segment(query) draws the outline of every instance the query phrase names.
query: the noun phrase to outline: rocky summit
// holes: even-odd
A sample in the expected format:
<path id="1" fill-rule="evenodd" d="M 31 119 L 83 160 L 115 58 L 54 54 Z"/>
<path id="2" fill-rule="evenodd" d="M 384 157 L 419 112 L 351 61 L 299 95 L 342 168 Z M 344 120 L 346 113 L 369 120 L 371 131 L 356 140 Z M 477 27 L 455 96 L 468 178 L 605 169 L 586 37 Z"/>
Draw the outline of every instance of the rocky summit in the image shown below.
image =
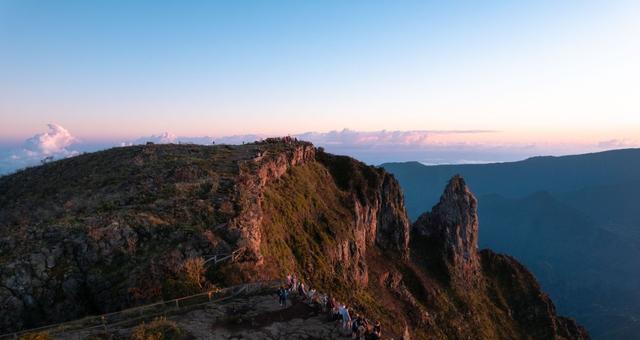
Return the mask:
<path id="1" fill-rule="evenodd" d="M 411 225 L 408 219 L 400 186 L 391 174 L 348 157 L 331 155 L 308 143 L 288 138 L 280 138 L 242 145 L 145 145 L 116 148 L 49 163 L 0 178 L 0 333 L 4 333 L 114 311 L 236 284 L 279 279 L 293 272 L 310 285 L 348 304 L 371 320 L 381 321 L 384 338 L 448 339 L 587 339 L 585 330 L 570 319 L 557 315 L 552 301 L 541 290 L 533 275 L 513 258 L 477 248 L 478 230 L 477 201 L 461 177 L 452 177 L 439 203 Z M 261 316 L 251 323 L 221 324 L 199 310 L 175 317 L 195 338 L 225 338 L 225 335 L 256 337 L 277 333 L 286 337 L 329 338 L 342 335 L 305 306 L 292 306 L 300 311 L 276 311 L 268 305 L 275 300 L 255 297 L 249 305 L 263 306 L 246 312 Z M 231 254 L 232 260 L 218 262 L 206 260 Z M 304 315 L 302 322 L 289 314 Z"/>

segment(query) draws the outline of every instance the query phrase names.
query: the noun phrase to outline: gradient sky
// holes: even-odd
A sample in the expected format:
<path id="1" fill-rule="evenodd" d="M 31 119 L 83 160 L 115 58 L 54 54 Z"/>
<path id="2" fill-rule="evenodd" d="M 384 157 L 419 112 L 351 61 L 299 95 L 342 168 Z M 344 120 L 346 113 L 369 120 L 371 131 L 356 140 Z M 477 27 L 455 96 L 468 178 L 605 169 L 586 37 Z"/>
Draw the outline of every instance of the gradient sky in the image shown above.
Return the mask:
<path id="1" fill-rule="evenodd" d="M 264 1 L 60 1 L 0 0 L 0 140 L 18 142 L 42 130 L 46 123 L 56 122 L 83 140 L 116 140 L 166 132 L 187 136 L 253 133 L 283 134 L 349 128 L 359 130 L 496 130 L 501 134 L 481 134 L 464 137 L 512 143 L 596 143 L 608 140 L 637 142 L 640 127 L 640 6 L 636 1 L 458 1 Z"/>

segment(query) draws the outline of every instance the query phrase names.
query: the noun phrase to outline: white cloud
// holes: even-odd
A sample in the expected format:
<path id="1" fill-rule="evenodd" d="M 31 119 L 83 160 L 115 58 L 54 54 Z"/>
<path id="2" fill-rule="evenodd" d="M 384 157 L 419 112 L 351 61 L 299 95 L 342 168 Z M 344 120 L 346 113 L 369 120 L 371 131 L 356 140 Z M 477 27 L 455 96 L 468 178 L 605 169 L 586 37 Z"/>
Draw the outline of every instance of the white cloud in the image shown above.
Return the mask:
<path id="1" fill-rule="evenodd" d="M 237 144 L 248 143 L 270 137 L 269 135 L 254 134 L 238 135 L 215 137 L 206 136 L 198 137 L 191 137 L 181 136 L 179 137 L 172 133 L 168 132 L 164 132 L 157 135 L 153 135 L 139 138 L 134 140 L 120 143 L 120 146 L 125 146 L 146 144 L 148 141 L 156 144 L 187 143 L 206 145 L 210 145 L 213 141 L 217 144 Z"/>
<path id="2" fill-rule="evenodd" d="M 10 172 L 21 168 L 38 164 L 44 159 L 48 157 L 55 159 L 70 157 L 80 153 L 69 148 L 80 141 L 75 137 L 65 128 L 55 123 L 49 123 L 47 132 L 39 133 L 24 141 L 22 148 L 11 150 L 5 150 L 3 155 L 0 159 L 0 174 Z"/>
<path id="3" fill-rule="evenodd" d="M 299 139 L 311 142 L 318 146 L 327 146 L 327 145 L 356 147 L 385 146 L 411 146 L 422 147 L 441 143 L 433 137 L 447 135 L 490 133 L 495 131 L 475 130 L 429 130 L 395 131 L 382 130 L 378 131 L 359 131 L 347 129 L 324 132 L 308 132 L 290 135 Z M 252 134 L 210 137 L 179 137 L 167 131 L 158 135 L 139 138 L 133 141 L 120 143 L 122 146 L 144 144 L 149 141 L 157 144 L 178 143 L 210 144 L 214 141 L 218 144 L 238 144 L 250 142 L 276 136 L 264 134 Z"/>
<path id="4" fill-rule="evenodd" d="M 67 148 L 78 141 L 75 137 L 70 134 L 68 130 L 59 125 L 54 123 L 48 124 L 49 131 L 35 135 L 25 141 L 24 146 L 25 151 L 34 155 L 50 155 L 69 154 L 70 152 Z"/>
<path id="5" fill-rule="evenodd" d="M 344 129 L 340 131 L 332 131 L 324 133 L 311 132 L 295 135 L 299 139 L 307 140 L 319 145 L 365 146 L 414 146 L 418 147 L 433 144 L 433 137 L 437 135 L 454 134 L 465 134 L 488 133 L 493 131 L 475 130 L 424 130 L 402 131 L 389 131 L 385 130 L 375 131 L 357 131 L 348 129 Z"/>
<path id="6" fill-rule="evenodd" d="M 629 148 L 636 147 L 640 144 L 638 142 L 628 139 L 624 138 L 626 139 L 613 139 L 601 141 L 598 143 L 598 147 L 601 148 L 607 149 L 624 148 Z"/>
<path id="7" fill-rule="evenodd" d="M 299 139 L 311 142 L 315 145 L 325 147 L 328 152 L 352 156 L 367 163 L 376 164 L 392 161 L 420 161 L 431 164 L 458 163 L 470 163 L 518 160 L 533 156 L 571 154 L 638 145 L 635 141 L 624 139 L 618 139 L 603 141 L 598 144 L 583 145 L 533 144 L 503 142 L 498 132 L 495 136 L 479 136 L 497 132 L 485 130 L 462 130 L 360 131 L 344 129 L 325 132 L 308 132 L 290 135 Z M 37 134 L 25 141 L 22 149 L 8 148 L 0 151 L 0 175 L 26 166 L 37 164 L 45 157 L 52 156 L 56 159 L 72 156 L 79 153 L 74 150 L 93 151 L 117 145 L 117 143 L 98 146 L 80 142 L 68 131 L 58 124 L 49 124 L 49 131 Z M 151 142 L 158 144 L 175 143 L 189 143 L 205 145 L 218 144 L 239 144 L 251 142 L 275 136 L 264 134 L 246 134 L 242 135 L 189 137 L 177 136 L 169 132 L 166 132 L 121 143 L 121 146 L 140 144 Z"/>
<path id="8" fill-rule="evenodd" d="M 178 141 L 176 135 L 169 132 L 163 132 L 163 133 L 146 137 L 142 137 L 131 142 L 127 143 L 123 143 L 123 145 L 131 145 L 144 144 L 148 142 L 151 142 L 159 144 L 166 144 L 175 143 Z"/>
<path id="9" fill-rule="evenodd" d="M 479 162 L 486 159 L 502 160 L 507 159 L 522 159 L 534 154 L 535 150 L 522 153 L 519 147 L 517 151 L 501 149 L 501 145 L 485 145 L 481 143 L 469 143 L 464 141 L 469 135 L 491 133 L 497 131 L 483 130 L 428 130 L 394 131 L 381 130 L 377 131 L 359 131 L 347 129 L 324 132 L 308 132 L 290 135 L 298 139 L 311 142 L 315 145 L 325 147 L 328 152 L 347 155 L 351 156 L 371 164 L 377 164 L 390 161 L 419 160 L 441 163 L 458 163 L 462 159 L 472 162 Z M 210 145 L 214 140 L 216 144 L 238 144 L 247 143 L 275 136 L 264 134 L 251 134 L 213 137 L 178 137 L 170 133 L 165 132 L 158 135 L 140 138 L 133 141 L 121 143 L 122 146 L 142 144 L 149 142 L 161 144 L 166 143 L 188 143 Z"/>

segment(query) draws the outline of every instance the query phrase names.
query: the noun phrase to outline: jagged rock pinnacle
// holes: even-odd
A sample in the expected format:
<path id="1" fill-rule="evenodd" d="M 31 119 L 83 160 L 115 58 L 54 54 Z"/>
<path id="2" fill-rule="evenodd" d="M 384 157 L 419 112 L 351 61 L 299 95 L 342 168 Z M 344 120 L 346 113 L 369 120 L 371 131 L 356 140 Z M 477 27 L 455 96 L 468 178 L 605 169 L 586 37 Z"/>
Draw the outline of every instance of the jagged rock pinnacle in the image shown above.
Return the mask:
<path id="1" fill-rule="evenodd" d="M 457 174 L 449 182 L 439 202 L 431 211 L 420 216 L 413 226 L 413 233 L 429 238 L 442 248 L 446 263 L 452 272 L 453 276 L 468 281 L 473 281 L 480 268 L 480 263 L 477 249 L 478 233 L 477 200 L 466 185 L 464 179 Z"/>

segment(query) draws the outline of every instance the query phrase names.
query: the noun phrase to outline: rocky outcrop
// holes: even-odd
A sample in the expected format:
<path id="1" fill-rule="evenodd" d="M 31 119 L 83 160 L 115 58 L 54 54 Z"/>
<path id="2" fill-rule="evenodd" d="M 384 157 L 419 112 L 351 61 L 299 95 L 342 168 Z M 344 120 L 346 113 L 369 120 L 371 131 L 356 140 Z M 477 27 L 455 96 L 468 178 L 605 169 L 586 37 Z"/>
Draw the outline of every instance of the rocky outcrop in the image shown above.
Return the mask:
<path id="1" fill-rule="evenodd" d="M 463 178 L 455 175 L 449 182 L 439 202 L 431 211 L 420 216 L 413 226 L 413 231 L 417 236 L 429 239 L 429 243 L 440 248 L 434 252 L 441 255 L 443 263 L 449 269 L 453 279 L 461 283 L 478 283 L 480 264 L 478 253 L 478 228 L 477 201 L 466 185 Z"/>
<path id="2" fill-rule="evenodd" d="M 268 255 L 264 262 L 264 269 L 252 276 L 267 279 L 263 275 L 271 275 L 275 272 L 282 272 L 282 268 L 297 272 L 304 277 L 314 278 L 318 282 L 332 283 L 344 285 L 344 289 L 353 289 L 357 287 L 366 287 L 370 279 L 369 273 L 368 256 L 371 252 L 383 251 L 394 260 L 402 260 L 408 253 L 409 226 L 399 187 L 392 177 L 380 169 L 373 168 L 347 157 L 330 155 L 320 151 L 316 155 L 317 161 L 296 167 L 266 188 L 262 210 L 265 217 L 262 227 L 262 239 L 267 242 L 262 245 Z"/>
<path id="3" fill-rule="evenodd" d="M 380 197 L 379 201 L 380 209 L 378 216 L 376 234 L 376 244 L 382 248 L 390 250 L 400 254 L 403 259 L 408 259 L 410 250 L 409 245 L 410 224 L 405 210 L 402 192 L 398 183 L 393 176 L 385 172 L 380 190 Z"/>
<path id="4" fill-rule="evenodd" d="M 368 266 L 366 260 L 367 249 L 372 248 L 385 250 L 394 259 L 407 259 L 409 255 L 409 222 L 406 216 L 402 199 L 402 193 L 394 178 L 384 172 L 378 180 L 379 186 L 371 200 L 360 201 L 356 196 L 352 197 L 354 209 L 354 236 L 351 240 L 345 239 L 339 249 L 336 263 L 343 263 L 356 264 L 349 270 L 361 286 L 366 286 L 369 281 Z"/>
<path id="5" fill-rule="evenodd" d="M 263 259 L 260 251 L 261 239 L 261 226 L 263 215 L 261 210 L 262 192 L 266 185 L 281 177 L 292 167 L 315 161 L 315 149 L 311 143 L 295 142 L 290 139 L 286 139 L 286 144 L 294 146 L 282 151 L 274 151 L 270 150 L 262 151 L 253 159 L 241 161 L 238 165 L 239 173 L 235 189 L 235 195 L 234 200 L 239 208 L 237 216 L 228 223 L 227 234 L 237 237 L 236 247 L 244 249 L 245 259 L 261 264 Z M 271 142 L 278 144 L 280 140 L 275 140 Z"/>
<path id="6" fill-rule="evenodd" d="M 409 320 L 415 325 L 422 329 L 428 329 L 434 326 L 431 316 L 422 303 L 414 295 L 406 285 L 402 274 L 395 271 L 387 271 L 380 276 L 378 284 L 392 292 L 397 299 L 405 304 L 411 311 Z"/>
<path id="7" fill-rule="evenodd" d="M 571 319 L 558 316 L 552 301 L 542 291 L 534 276 L 521 264 L 509 256 L 496 254 L 489 250 L 479 251 L 477 246 L 479 227 L 477 212 L 477 200 L 466 185 L 462 177 L 454 176 L 449 182 L 438 204 L 431 211 L 421 215 L 412 227 L 412 246 L 418 255 L 416 260 L 426 272 L 438 279 L 438 274 L 444 272 L 444 276 L 439 278 L 447 289 L 451 289 L 458 300 L 465 301 L 459 308 L 462 316 L 459 332 L 465 337 L 482 338 L 490 334 L 491 338 L 572 339 L 588 339 L 588 333 Z M 484 334 L 478 334 L 478 329 L 483 329 L 486 325 L 482 318 L 503 319 L 502 329 L 486 329 Z M 467 327 L 474 324 L 477 329 Z"/>
<path id="8" fill-rule="evenodd" d="M 351 158 L 343 156 L 336 156 L 320 152 L 317 159 L 328 169 L 337 185 L 346 192 L 350 193 L 356 212 L 356 224 L 362 227 L 366 232 L 365 238 L 368 245 L 374 245 L 406 259 L 409 254 L 409 243 L 410 225 L 405 209 L 402 191 L 398 183 L 393 176 L 382 169 L 368 166 Z"/>
<path id="9" fill-rule="evenodd" d="M 518 323 L 525 334 L 538 339 L 589 339 L 589 336 L 584 328 L 578 325 L 574 320 L 557 316 L 554 304 L 548 296 L 543 293 L 536 279 L 525 267 L 512 257 L 495 253 L 490 250 L 484 250 L 480 253 L 482 262 L 482 268 L 489 294 L 502 297 L 503 307 L 511 317 Z"/>

